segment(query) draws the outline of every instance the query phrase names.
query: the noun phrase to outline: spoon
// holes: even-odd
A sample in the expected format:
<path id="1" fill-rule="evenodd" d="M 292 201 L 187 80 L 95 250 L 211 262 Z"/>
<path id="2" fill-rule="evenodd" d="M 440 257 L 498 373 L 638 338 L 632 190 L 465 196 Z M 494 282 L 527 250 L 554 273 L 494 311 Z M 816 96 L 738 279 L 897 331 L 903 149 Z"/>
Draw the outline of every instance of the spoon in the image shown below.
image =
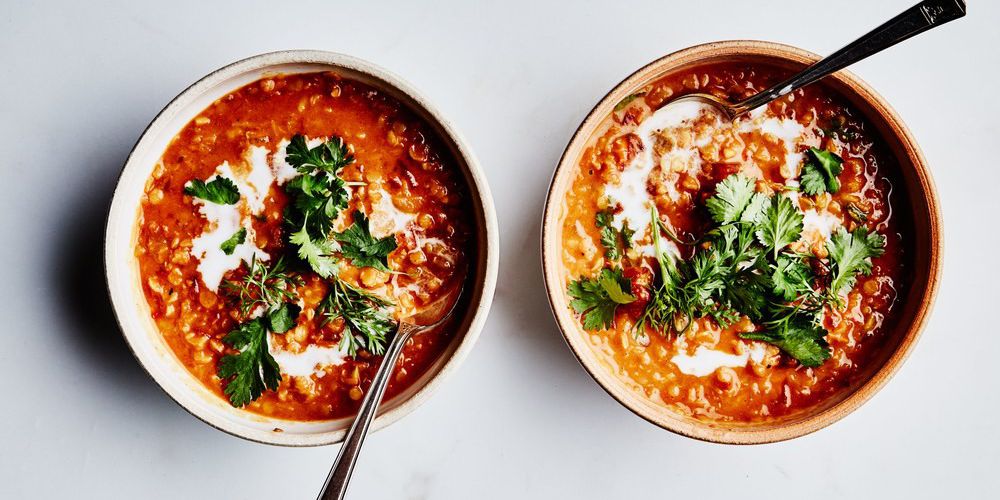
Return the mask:
<path id="1" fill-rule="evenodd" d="M 907 39 L 930 29 L 962 17 L 966 14 L 965 0 L 924 0 L 891 19 L 860 38 L 788 79 L 739 102 L 731 103 L 714 95 L 703 93 L 686 94 L 670 102 L 667 106 L 686 101 L 695 101 L 709 105 L 717 109 L 731 120 L 824 77 Z"/>
<path id="2" fill-rule="evenodd" d="M 355 420 L 346 435 L 341 449 L 331 469 L 317 500 L 342 500 L 345 496 L 351 476 L 363 443 L 383 397 L 398 357 L 406 343 L 412 336 L 432 329 L 442 324 L 450 318 L 455 309 L 463 287 L 459 286 L 454 293 L 449 293 L 409 317 L 400 320 L 396 333 L 386 348 L 383 359 L 362 402 Z"/>

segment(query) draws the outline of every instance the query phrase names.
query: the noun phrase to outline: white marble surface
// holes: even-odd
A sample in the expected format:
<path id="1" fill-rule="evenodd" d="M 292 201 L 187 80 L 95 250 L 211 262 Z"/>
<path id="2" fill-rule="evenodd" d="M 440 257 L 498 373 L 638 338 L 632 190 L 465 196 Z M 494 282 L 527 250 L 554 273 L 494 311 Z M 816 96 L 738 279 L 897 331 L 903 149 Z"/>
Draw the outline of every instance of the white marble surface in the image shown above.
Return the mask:
<path id="1" fill-rule="evenodd" d="M 985 498 L 1000 489 L 1000 455 L 997 309 L 1000 185 L 997 156 L 1000 72 L 999 4 L 972 0 L 970 17 L 906 43 L 853 68 L 895 105 L 922 145 L 936 176 L 945 218 L 945 271 L 935 314 L 914 354 L 896 378 L 866 406 L 827 430 L 790 442 L 751 448 L 698 443 L 660 430 L 639 419 L 610 399 L 579 367 L 557 333 L 543 296 L 538 259 L 538 227 L 546 182 L 569 136 L 594 102 L 629 72 L 662 54 L 700 42 L 739 38 L 778 40 L 825 54 L 908 6 L 915 0 L 565 2 L 349 2 L 241 2 L 36 1 L 4 0 L 0 5 L 0 220 L 2 224 L 0 291 L 3 343 L 0 349 L 0 498 L 184 498 L 313 499 L 337 448 L 283 449 L 248 443 L 209 428 L 169 401 L 132 359 L 119 336 L 104 297 L 100 253 L 104 212 L 120 166 L 144 126 L 171 97 L 205 73 L 244 56 L 285 48 L 327 49 L 361 56 L 401 74 L 435 100 L 464 132 L 484 163 L 495 195 L 502 233 L 502 270 L 496 302 L 484 334 L 466 363 L 423 408 L 370 439 L 352 487 L 352 498 L 756 498 Z"/>

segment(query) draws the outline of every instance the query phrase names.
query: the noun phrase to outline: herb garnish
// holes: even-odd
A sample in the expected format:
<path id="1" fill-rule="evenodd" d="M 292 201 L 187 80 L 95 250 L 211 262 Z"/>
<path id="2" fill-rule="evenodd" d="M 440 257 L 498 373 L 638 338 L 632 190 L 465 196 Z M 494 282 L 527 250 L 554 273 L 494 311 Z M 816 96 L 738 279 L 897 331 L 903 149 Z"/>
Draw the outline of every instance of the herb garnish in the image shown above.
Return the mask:
<path id="1" fill-rule="evenodd" d="M 295 327 L 298 315 L 301 311 L 301 307 L 294 303 L 288 303 L 286 302 L 269 312 L 267 317 L 271 331 L 278 334 L 286 332 Z"/>
<path id="2" fill-rule="evenodd" d="M 298 246 L 297 254 L 302 259 L 318 274 L 322 277 L 327 278 L 333 276 L 337 273 L 338 267 L 335 260 L 331 255 L 334 250 L 332 242 L 325 239 L 318 239 L 314 240 L 310 235 L 307 229 L 304 227 L 289 236 L 289 242 L 294 245 Z"/>
<path id="3" fill-rule="evenodd" d="M 708 316 L 724 327 L 735 321 L 741 312 L 753 318 L 759 318 L 766 305 L 767 281 L 762 275 L 762 250 L 755 237 L 755 221 L 742 221 L 743 216 L 754 219 L 754 212 L 760 214 L 760 204 L 751 197 L 743 197 L 742 210 L 738 201 L 746 189 L 737 186 L 745 184 L 745 179 L 735 179 L 728 185 L 736 191 L 720 190 L 724 195 L 714 202 L 729 204 L 738 208 L 728 212 L 727 222 L 706 234 L 705 243 L 689 260 L 676 261 L 664 252 L 659 234 L 662 228 L 657 210 L 652 207 L 654 249 L 660 269 L 660 282 L 636 326 L 639 332 L 645 325 L 657 331 L 681 333 L 687 330 L 694 319 Z"/>
<path id="4" fill-rule="evenodd" d="M 802 216 L 787 197 L 779 195 L 771 197 L 756 192 L 753 179 L 735 173 L 718 184 L 716 194 L 705 202 L 717 226 L 706 234 L 707 247 L 702 247 L 690 260 L 677 262 L 660 250 L 658 230 L 654 232 L 654 244 L 661 269 L 665 276 L 637 326 L 647 325 L 659 331 L 684 332 L 695 318 L 709 316 L 724 328 L 743 315 L 764 326 L 763 332 L 742 332 L 740 337 L 772 343 L 805 366 L 816 366 L 829 356 L 822 329 L 818 329 L 816 314 L 822 309 L 815 306 L 817 293 L 813 290 L 811 269 L 805 265 L 801 256 L 787 250 L 787 246 L 801 238 Z M 659 217 L 653 209 L 654 226 L 660 228 Z"/>
<path id="5" fill-rule="evenodd" d="M 320 170 L 335 176 L 339 170 L 353 162 L 355 158 L 349 152 L 343 140 L 338 137 L 334 137 L 319 146 L 309 149 L 304 136 L 300 134 L 295 134 L 286 149 L 286 161 L 303 173 L 311 173 L 315 170 Z"/>
<path id="6" fill-rule="evenodd" d="M 755 222 L 761 218 L 767 206 L 768 199 L 765 195 L 755 192 L 755 181 L 751 178 L 736 174 L 728 177 L 717 185 L 717 194 L 706 201 L 706 207 L 711 215 L 713 220 L 719 224 L 733 224 L 739 222 Z"/>
<path id="7" fill-rule="evenodd" d="M 783 327 L 761 332 L 748 332 L 739 334 L 744 339 L 761 341 L 773 344 L 800 362 L 803 366 L 812 367 L 818 366 L 831 356 L 828 344 L 825 339 L 826 331 L 800 316 L 792 316 L 793 320 L 787 323 Z"/>
<path id="8" fill-rule="evenodd" d="M 339 279 L 335 279 L 327 295 L 322 302 L 319 309 L 327 321 L 340 317 L 344 320 L 340 349 L 353 357 L 359 349 L 364 349 L 375 355 L 384 354 L 387 339 L 397 325 L 383 309 L 393 304 L 384 298 L 357 288 Z"/>
<path id="9" fill-rule="evenodd" d="M 842 171 L 842 158 L 834 153 L 812 147 L 808 150 L 810 157 L 803 165 L 801 176 L 801 187 L 803 192 L 810 195 L 815 195 L 823 192 L 836 193 L 841 186 L 837 177 Z"/>
<path id="10" fill-rule="evenodd" d="M 830 292 L 836 297 L 849 290 L 855 285 L 857 274 L 869 275 L 872 270 L 871 258 L 884 254 L 885 238 L 877 233 L 869 233 L 865 227 L 858 227 L 851 233 L 842 228 L 832 235 L 826 245 L 831 262 L 832 278 L 830 285 Z"/>
<path id="11" fill-rule="evenodd" d="M 584 328 L 593 330 L 612 327 L 614 323 L 614 316 L 618 305 L 627 304 L 635 301 L 635 297 L 631 293 L 631 283 L 623 277 L 622 269 L 612 269 L 604 268 L 596 278 L 585 278 L 569 283 L 568 294 L 575 299 L 569 304 L 582 316 Z"/>
<path id="12" fill-rule="evenodd" d="M 827 241 L 829 277 L 815 276 L 810 261 L 823 261 L 812 255 L 793 251 L 790 246 L 802 237 L 803 213 L 784 195 L 770 196 L 756 192 L 754 179 L 735 173 L 723 180 L 705 205 L 715 225 L 699 239 L 701 243 L 688 260 L 676 259 L 664 251 L 661 233 L 675 238 L 661 220 L 655 207 L 651 207 L 653 248 L 660 273 L 651 290 L 651 297 L 634 327 L 637 334 L 648 328 L 665 334 L 685 332 L 696 318 L 709 317 L 724 328 L 744 315 L 760 326 L 757 330 L 739 333 L 742 338 L 772 343 L 804 366 L 817 366 L 830 356 L 822 323 L 824 306 L 840 306 L 840 295 L 854 286 L 857 274 L 871 272 L 871 259 L 884 253 L 884 238 L 861 227 L 849 232 L 842 228 Z M 570 282 L 568 292 L 574 299 L 571 305 L 581 315 L 584 329 L 611 328 L 617 306 L 634 300 L 633 292 L 619 270 L 603 269 L 598 277 Z M 836 156 L 819 153 L 814 158 L 829 163 Z M 839 164 L 829 172 L 839 172 Z"/>
<path id="13" fill-rule="evenodd" d="M 188 195 L 206 200 L 213 203 L 224 205 L 230 205 L 235 204 L 240 200 L 240 195 L 237 187 L 233 181 L 225 177 L 219 176 L 207 183 L 198 179 L 194 179 L 188 182 L 184 187 L 184 193 Z"/>
<path id="14" fill-rule="evenodd" d="M 339 177 L 340 170 L 354 161 L 345 142 L 336 136 L 316 147 L 309 149 L 303 136 L 295 135 L 286 149 L 286 160 L 302 174 L 286 184 L 286 192 L 294 199 L 285 212 L 285 223 L 290 228 L 289 242 L 298 247 L 298 255 L 321 277 L 332 278 L 330 290 L 319 307 L 327 321 L 341 316 L 345 323 L 340 348 L 352 356 L 361 348 L 378 355 L 384 352 L 387 337 L 396 326 L 384 309 L 392 304 L 387 300 L 352 286 L 337 277 L 338 262 L 333 254 L 338 251 L 355 265 L 360 267 L 369 266 L 388 272 L 387 255 L 397 247 L 394 236 L 378 239 L 371 236 L 367 218 L 359 212 L 355 212 L 353 225 L 341 233 L 331 234 L 333 222 L 347 206 L 348 196 L 344 181 Z"/>
<path id="15" fill-rule="evenodd" d="M 770 250 L 773 259 L 777 260 L 780 251 L 790 244 L 798 240 L 803 228 L 803 216 L 793 205 L 792 201 L 784 196 L 774 196 L 767 207 L 756 234 L 761 243 Z"/>
<path id="16" fill-rule="evenodd" d="M 285 210 L 285 222 L 289 230 L 289 242 L 298 247 L 298 255 L 309 264 L 312 269 L 326 279 L 336 272 L 335 262 L 330 255 L 335 250 L 329 239 L 333 223 L 341 210 L 347 207 L 348 196 L 344 182 L 338 175 L 339 170 L 354 161 L 342 139 L 335 137 L 314 148 L 309 149 L 303 135 L 294 135 L 286 149 L 286 160 L 302 174 L 285 184 L 285 190 L 292 200 Z"/>
<path id="17" fill-rule="evenodd" d="M 283 333 L 294 326 L 300 307 L 293 302 L 295 299 L 294 288 L 303 285 L 302 278 L 286 271 L 286 263 L 280 258 L 270 267 L 254 257 L 247 269 L 247 274 L 239 281 L 226 281 L 222 286 L 234 295 L 239 302 L 241 315 L 245 318 L 253 314 L 258 308 L 262 308 L 273 333 Z"/>
<path id="18" fill-rule="evenodd" d="M 232 236 L 220 245 L 220 249 L 227 255 L 232 255 L 234 252 L 237 246 L 244 243 L 246 239 L 247 231 L 245 227 L 242 227 L 235 232 Z"/>
<path id="19" fill-rule="evenodd" d="M 265 389 L 276 390 L 281 380 L 278 364 L 269 352 L 266 339 L 267 329 L 261 317 L 241 324 L 225 336 L 222 340 L 226 345 L 238 350 L 239 354 L 227 354 L 220 359 L 218 367 L 218 377 L 227 382 L 223 391 L 229 398 L 233 407 L 242 407 L 258 398 Z"/>
<path id="20" fill-rule="evenodd" d="M 371 235 L 367 218 L 360 212 L 354 213 L 354 223 L 342 233 L 332 234 L 333 223 L 348 205 L 346 183 L 339 177 L 341 169 L 355 161 L 344 141 L 335 137 L 314 148 L 308 148 L 304 135 L 295 135 L 285 150 L 287 160 L 300 174 L 284 185 L 290 201 L 285 210 L 284 219 L 289 244 L 297 248 L 297 254 L 314 272 L 329 280 L 330 290 L 317 309 L 324 318 L 323 324 L 338 317 L 344 321 L 340 349 L 352 357 L 362 348 L 376 355 L 384 354 L 387 339 L 397 325 L 385 309 L 392 305 L 388 300 L 350 285 L 339 278 L 336 251 L 359 267 L 368 266 L 388 271 L 387 255 L 396 248 L 395 236 L 377 239 Z M 240 314 L 245 320 L 223 338 L 223 343 L 240 352 L 223 356 L 218 364 L 218 374 L 225 384 L 224 391 L 233 406 L 242 407 L 260 397 L 264 390 L 276 390 L 281 380 L 280 370 L 268 348 L 268 333 L 285 333 L 295 327 L 301 308 L 296 302 L 295 288 L 304 285 L 302 278 L 287 269 L 284 260 L 280 258 L 270 267 L 253 257 L 241 279 L 227 282 L 223 285 L 240 304 Z M 195 179 L 185 189 L 186 193 L 217 203 L 234 204 L 239 200 L 239 194 L 233 181 L 220 177 L 207 184 Z M 247 228 L 241 228 L 219 246 L 228 255 L 233 254 L 237 246 L 246 242 Z"/>
<path id="21" fill-rule="evenodd" d="M 387 236 L 383 238 L 377 239 L 372 236 L 369 227 L 369 221 L 361 211 L 355 211 L 353 217 L 353 224 L 343 232 L 335 234 L 335 238 L 341 245 L 340 251 L 344 257 L 350 259 L 355 266 L 362 267 L 372 267 L 389 273 L 387 256 L 398 246 L 394 235 Z"/>
<path id="22" fill-rule="evenodd" d="M 613 213 L 611 209 L 607 209 L 596 212 L 595 223 L 600 230 L 600 240 L 602 245 L 605 249 L 605 257 L 610 260 L 617 260 L 624 254 L 624 250 L 628 249 L 632 247 L 632 238 L 635 231 L 629 228 L 627 220 L 623 222 L 621 231 L 617 230 L 612 226 Z"/>

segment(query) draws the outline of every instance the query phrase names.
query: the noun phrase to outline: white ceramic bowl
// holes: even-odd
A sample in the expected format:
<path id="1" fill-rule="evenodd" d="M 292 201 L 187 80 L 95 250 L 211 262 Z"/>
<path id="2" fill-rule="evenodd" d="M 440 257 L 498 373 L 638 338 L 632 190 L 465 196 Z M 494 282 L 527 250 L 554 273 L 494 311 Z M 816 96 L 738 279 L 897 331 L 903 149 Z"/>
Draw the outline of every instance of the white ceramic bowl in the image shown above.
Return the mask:
<path id="1" fill-rule="evenodd" d="M 127 160 L 114 193 L 106 228 L 105 263 L 109 293 L 121 330 L 138 361 L 168 395 L 189 412 L 210 425 L 231 434 L 258 442 L 289 446 L 310 446 L 336 443 L 342 440 L 351 418 L 316 422 L 299 422 L 267 417 L 234 408 L 192 376 L 175 356 L 153 322 L 141 286 L 137 260 L 134 254 L 138 231 L 138 211 L 145 183 L 170 140 L 192 119 L 215 100 L 249 83 L 269 75 L 318 71 L 331 71 L 376 87 L 402 102 L 434 128 L 453 156 L 455 165 L 462 171 L 470 196 L 476 239 L 462 305 L 455 314 L 457 329 L 448 347 L 434 365 L 406 391 L 386 403 L 372 426 L 376 430 L 396 421 L 421 404 L 447 375 L 455 370 L 473 346 L 485 322 L 495 289 L 498 265 L 498 229 L 492 198 L 483 173 L 470 148 L 452 126 L 429 101 L 408 84 L 389 72 L 357 58 L 329 52 L 296 50 L 262 54 L 231 64 L 206 76 L 182 92 L 159 113 L 141 136 Z"/>

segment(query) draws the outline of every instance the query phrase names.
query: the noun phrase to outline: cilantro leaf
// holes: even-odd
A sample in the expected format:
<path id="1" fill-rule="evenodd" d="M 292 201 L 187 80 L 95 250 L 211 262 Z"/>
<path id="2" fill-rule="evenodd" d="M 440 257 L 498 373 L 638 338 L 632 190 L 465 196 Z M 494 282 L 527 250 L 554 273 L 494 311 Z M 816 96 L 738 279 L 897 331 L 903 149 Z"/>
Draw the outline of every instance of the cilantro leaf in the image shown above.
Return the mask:
<path id="1" fill-rule="evenodd" d="M 762 266 L 760 262 L 755 262 L 754 266 L 737 272 L 728 283 L 722 295 L 729 307 L 738 312 L 749 317 L 755 321 L 762 317 L 768 301 L 768 291 L 772 287 L 767 275 L 757 269 Z"/>
<path id="2" fill-rule="evenodd" d="M 776 265 L 772 268 L 771 281 L 775 294 L 787 301 L 794 301 L 801 293 L 807 293 L 813 291 L 810 285 L 811 277 L 811 272 L 808 266 L 799 258 L 783 255 L 777 258 Z"/>
<path id="3" fill-rule="evenodd" d="M 235 232 L 232 236 L 220 245 L 220 249 L 227 255 L 232 255 L 234 252 L 237 246 L 244 243 L 246 239 L 247 232 L 246 228 L 242 227 Z"/>
<path id="4" fill-rule="evenodd" d="M 608 226 L 601 228 L 601 236 L 600 240 L 602 245 L 605 249 L 605 258 L 612 260 L 618 260 L 621 256 L 620 244 L 618 241 L 618 234 L 613 227 Z"/>
<path id="5" fill-rule="evenodd" d="M 824 192 L 836 193 L 841 186 L 837 177 L 842 171 L 842 158 L 831 152 L 813 147 L 809 149 L 810 159 L 803 165 L 800 183 L 802 191 L 810 195 L 814 195 Z"/>
<path id="6" fill-rule="evenodd" d="M 622 228 L 620 232 L 622 240 L 623 245 L 625 249 L 631 249 L 633 246 L 633 238 L 636 231 L 630 228 L 627 219 L 623 223 Z"/>
<path id="7" fill-rule="evenodd" d="M 571 282 L 568 286 L 568 293 L 573 299 L 570 305 L 578 313 L 582 315 L 584 329 L 593 330 L 612 327 L 614 323 L 614 314 L 618 305 L 631 303 L 636 299 L 631 293 L 631 283 L 624 278 L 621 269 L 610 269 L 604 268 L 596 278 L 584 278 Z"/>
<path id="8" fill-rule="evenodd" d="M 294 178 L 285 185 L 285 191 L 292 199 L 292 203 L 286 208 L 285 219 L 286 223 L 295 228 L 305 227 L 313 240 L 322 240 L 327 238 L 332 228 L 333 221 L 338 217 L 340 211 L 348 206 L 348 195 L 343 180 L 333 175 L 322 174 L 320 175 L 302 175 Z"/>
<path id="9" fill-rule="evenodd" d="M 276 390 L 282 377 L 278 366 L 268 350 L 266 337 L 267 333 L 263 320 L 258 318 L 241 324 L 222 339 L 225 344 L 240 351 L 238 354 L 227 354 L 220 359 L 218 366 L 218 376 L 227 383 L 223 391 L 228 397 L 233 407 L 242 407 L 260 397 L 264 390 Z"/>
<path id="10" fill-rule="evenodd" d="M 267 316 L 271 331 L 275 333 L 284 333 L 296 326 L 296 321 L 302 308 L 296 304 L 285 302 L 276 308 L 270 311 Z"/>
<path id="11" fill-rule="evenodd" d="M 780 251 L 790 244 L 798 240 L 803 228 L 803 216 L 794 206 L 789 198 L 780 195 L 773 197 L 767 207 L 756 234 L 761 243 L 770 249 L 773 257 L 777 259 Z"/>
<path id="12" fill-rule="evenodd" d="M 289 235 L 289 243 L 298 246 L 298 256 L 307 262 L 312 269 L 323 278 L 328 278 L 334 275 L 337 271 L 337 264 L 331 255 L 334 250 L 328 241 L 324 240 L 313 240 L 310 235 L 307 229 L 304 227 L 300 230 Z"/>
<path id="13" fill-rule="evenodd" d="M 595 223 L 597 227 L 601 228 L 610 226 L 613 218 L 613 214 L 610 209 L 601 210 L 595 213 Z"/>
<path id="14" fill-rule="evenodd" d="M 620 258 L 622 254 L 622 246 L 619 240 L 619 233 L 612 225 L 613 214 L 610 209 L 605 209 L 597 212 L 595 218 L 595 224 L 600 230 L 600 241 L 605 250 L 605 258 L 612 260 L 616 260 Z"/>
<path id="15" fill-rule="evenodd" d="M 825 339 L 826 331 L 806 320 L 796 319 L 787 323 L 782 329 L 775 331 L 751 332 L 741 333 L 740 338 L 767 342 L 776 346 L 787 354 L 794 358 L 802 365 L 808 367 L 814 367 L 818 366 L 831 356 L 829 345 Z"/>
<path id="16" fill-rule="evenodd" d="M 834 296 L 838 296 L 853 287 L 858 273 L 869 275 L 872 270 L 871 258 L 883 255 L 885 248 L 885 238 L 877 233 L 869 233 L 867 228 L 859 227 L 850 233 L 842 226 L 826 243 L 832 270 L 832 277 L 830 287 L 830 291 Z"/>
<path id="17" fill-rule="evenodd" d="M 750 200 L 740 217 L 741 222 L 757 223 L 763 218 L 770 203 L 770 199 L 766 195 L 759 193 L 755 193 Z"/>
<path id="18" fill-rule="evenodd" d="M 763 214 L 767 201 L 767 197 L 755 191 L 755 180 L 739 173 L 728 177 L 718 184 L 715 195 L 706 201 L 706 206 L 714 221 L 719 224 L 727 224 L 739 221 L 750 222 L 756 222 Z"/>
<path id="19" fill-rule="evenodd" d="M 633 302 L 636 298 L 630 293 L 625 291 L 625 287 L 631 289 L 630 281 L 624 279 L 620 271 L 614 272 L 608 270 L 608 272 L 602 272 L 598 279 L 601 287 L 610 299 L 618 304 L 627 304 Z"/>
<path id="20" fill-rule="evenodd" d="M 391 235 L 380 239 L 374 238 L 370 232 L 368 218 L 359 211 L 355 211 L 353 224 L 343 232 L 335 234 L 335 239 L 341 243 L 341 253 L 357 267 L 372 267 L 386 272 L 390 271 L 387 260 L 388 256 L 397 246 L 395 236 Z"/>
<path id="21" fill-rule="evenodd" d="M 240 195 L 237 187 L 233 181 L 225 177 L 219 176 L 207 183 L 198 179 L 194 179 L 188 182 L 184 187 L 184 193 L 188 195 L 206 200 L 213 203 L 224 205 L 230 205 L 235 204 L 240 200 Z"/>
<path id="22" fill-rule="evenodd" d="M 300 172 L 306 174 L 319 170 L 331 175 L 336 175 L 338 170 L 354 161 L 354 157 L 350 154 L 344 141 L 340 137 L 335 137 L 314 148 L 308 148 L 305 138 L 302 134 L 295 134 L 286 148 L 286 161 Z"/>
<path id="23" fill-rule="evenodd" d="M 295 208 L 305 214 L 321 214 L 329 218 L 335 218 L 339 210 L 346 207 L 348 195 L 344 186 L 344 182 L 339 177 L 322 175 L 322 176 L 303 175 L 293 178 L 286 186 L 286 191 L 293 196 Z"/>

